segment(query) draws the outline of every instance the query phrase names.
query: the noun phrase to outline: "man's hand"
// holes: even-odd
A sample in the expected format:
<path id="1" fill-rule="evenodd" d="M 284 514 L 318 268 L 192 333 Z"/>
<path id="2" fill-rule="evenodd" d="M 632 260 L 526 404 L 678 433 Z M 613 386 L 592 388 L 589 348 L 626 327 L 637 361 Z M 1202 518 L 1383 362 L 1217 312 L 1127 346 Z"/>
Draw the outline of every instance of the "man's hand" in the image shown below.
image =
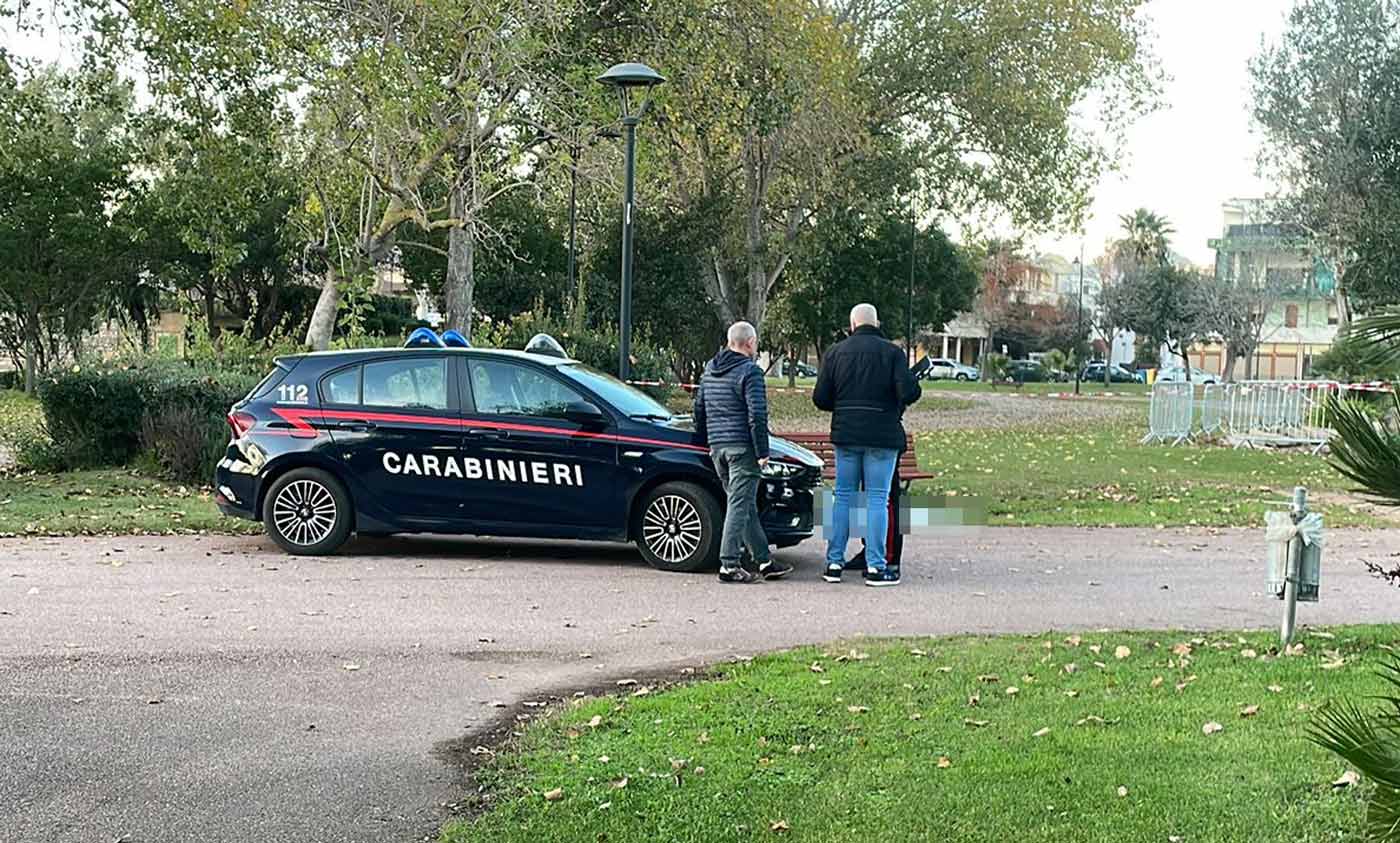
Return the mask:
<path id="1" fill-rule="evenodd" d="M 769 461 L 769 458 L 760 458 L 757 462 L 761 470 L 766 467 Z"/>

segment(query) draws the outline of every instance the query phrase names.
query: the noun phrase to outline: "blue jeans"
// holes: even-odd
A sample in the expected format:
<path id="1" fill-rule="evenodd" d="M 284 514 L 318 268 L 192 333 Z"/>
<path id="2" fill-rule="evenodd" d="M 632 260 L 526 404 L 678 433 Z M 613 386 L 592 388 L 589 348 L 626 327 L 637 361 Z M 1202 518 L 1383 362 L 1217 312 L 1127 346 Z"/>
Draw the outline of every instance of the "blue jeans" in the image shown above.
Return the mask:
<path id="1" fill-rule="evenodd" d="M 846 547 L 849 541 L 851 504 L 862 481 L 866 492 L 865 508 L 866 520 L 866 563 L 868 571 L 883 571 L 886 566 L 886 542 L 889 525 L 888 504 L 891 484 L 899 451 L 890 449 L 836 446 L 836 473 L 832 522 L 826 557 L 827 565 L 844 565 Z"/>

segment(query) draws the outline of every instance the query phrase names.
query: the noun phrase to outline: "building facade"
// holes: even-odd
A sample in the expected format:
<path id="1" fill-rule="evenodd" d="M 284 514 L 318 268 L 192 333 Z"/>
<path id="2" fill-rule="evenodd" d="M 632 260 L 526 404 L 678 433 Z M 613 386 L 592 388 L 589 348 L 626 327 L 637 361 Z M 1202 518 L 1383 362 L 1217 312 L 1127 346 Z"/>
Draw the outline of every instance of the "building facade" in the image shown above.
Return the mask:
<path id="1" fill-rule="evenodd" d="M 1241 360 L 1235 362 L 1234 379 L 1299 379 L 1312 377 L 1312 360 L 1332 346 L 1338 331 L 1338 310 L 1335 298 L 1335 276 L 1327 264 L 1313 255 L 1298 229 L 1278 222 L 1271 202 L 1258 199 L 1237 199 L 1224 202 L 1222 235 L 1207 242 L 1216 253 L 1214 275 L 1220 281 L 1249 285 L 1262 291 L 1259 299 L 1268 306 L 1252 366 Z M 1189 354 L 1193 365 L 1216 374 L 1224 374 L 1225 352 L 1221 342 L 1194 345 Z"/>

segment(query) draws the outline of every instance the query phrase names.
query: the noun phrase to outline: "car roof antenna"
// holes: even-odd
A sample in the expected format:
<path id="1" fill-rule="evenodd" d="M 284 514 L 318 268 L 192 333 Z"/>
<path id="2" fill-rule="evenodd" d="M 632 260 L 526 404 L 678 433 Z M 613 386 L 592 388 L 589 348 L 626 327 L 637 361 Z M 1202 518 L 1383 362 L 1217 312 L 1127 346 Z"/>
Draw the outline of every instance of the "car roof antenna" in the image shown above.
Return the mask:
<path id="1" fill-rule="evenodd" d="M 442 342 L 446 347 L 461 348 L 471 348 L 472 346 L 469 340 L 455 329 L 449 329 L 441 335 Z"/>
<path id="2" fill-rule="evenodd" d="M 411 332 L 404 345 L 405 348 L 439 348 L 444 347 L 444 341 L 428 327 L 420 327 Z"/>

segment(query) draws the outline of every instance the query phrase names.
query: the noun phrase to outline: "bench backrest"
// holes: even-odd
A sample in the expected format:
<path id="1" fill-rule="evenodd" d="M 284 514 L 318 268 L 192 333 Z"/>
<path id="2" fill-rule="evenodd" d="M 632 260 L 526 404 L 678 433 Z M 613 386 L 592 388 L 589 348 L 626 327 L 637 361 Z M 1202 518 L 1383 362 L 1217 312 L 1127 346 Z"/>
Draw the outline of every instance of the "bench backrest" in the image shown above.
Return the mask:
<path id="1" fill-rule="evenodd" d="M 778 434 L 782 438 L 801 446 L 812 452 L 824 462 L 823 476 L 832 479 L 835 475 L 835 448 L 827 433 L 793 433 L 791 434 Z M 919 469 L 912 435 L 906 434 L 905 448 L 900 457 L 898 467 L 900 476 L 906 478 L 916 475 L 928 476 Z"/>

